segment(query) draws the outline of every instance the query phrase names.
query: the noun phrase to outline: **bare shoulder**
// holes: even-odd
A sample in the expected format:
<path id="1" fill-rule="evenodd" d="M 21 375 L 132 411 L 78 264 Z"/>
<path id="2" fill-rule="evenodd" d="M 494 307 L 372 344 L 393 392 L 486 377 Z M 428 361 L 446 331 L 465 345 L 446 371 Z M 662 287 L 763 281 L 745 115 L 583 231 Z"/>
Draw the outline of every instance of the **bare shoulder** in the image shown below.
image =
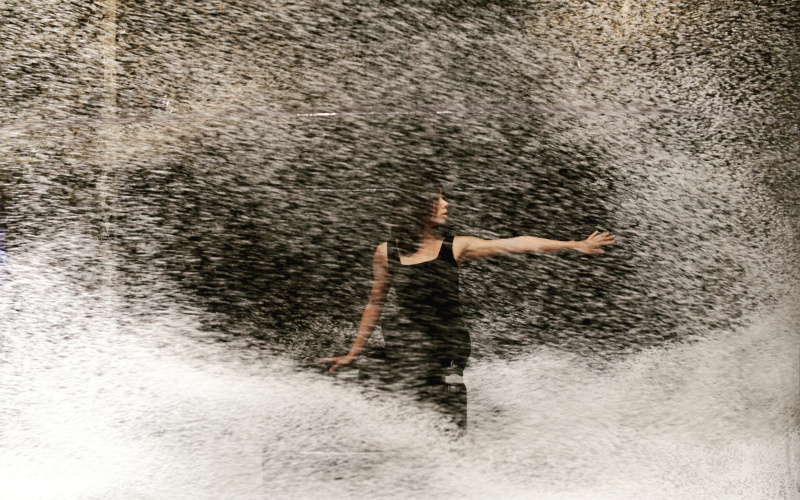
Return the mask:
<path id="1" fill-rule="evenodd" d="M 373 264 L 377 265 L 386 266 L 388 265 L 388 246 L 387 242 L 383 242 L 377 246 L 373 258 Z"/>
<path id="2" fill-rule="evenodd" d="M 454 258 L 459 265 L 466 259 L 464 258 L 467 254 L 467 250 L 473 245 L 484 240 L 471 236 L 454 236 L 453 241 L 453 252 Z"/>

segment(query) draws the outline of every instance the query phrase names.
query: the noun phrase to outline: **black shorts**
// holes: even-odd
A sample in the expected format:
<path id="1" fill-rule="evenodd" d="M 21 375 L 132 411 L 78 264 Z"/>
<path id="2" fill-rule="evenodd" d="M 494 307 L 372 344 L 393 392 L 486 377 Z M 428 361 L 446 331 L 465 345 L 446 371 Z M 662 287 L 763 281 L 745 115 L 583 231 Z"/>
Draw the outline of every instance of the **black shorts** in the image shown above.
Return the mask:
<path id="1" fill-rule="evenodd" d="M 467 425 L 467 408 L 468 398 L 466 385 L 463 383 L 451 383 L 439 382 L 437 383 L 432 383 L 422 387 L 419 394 L 422 401 L 426 401 L 432 403 L 437 409 L 457 426 L 462 432 L 466 431 Z"/>
<path id="2" fill-rule="evenodd" d="M 443 376 L 436 375 L 424 377 L 416 376 L 421 372 L 410 367 L 399 368 L 392 365 L 378 362 L 359 368 L 359 380 L 373 385 L 382 390 L 393 392 L 410 394 L 422 403 L 430 404 L 450 421 L 455 424 L 461 433 L 465 432 L 467 427 L 467 405 L 468 401 L 467 388 L 463 382 L 447 383 Z"/>

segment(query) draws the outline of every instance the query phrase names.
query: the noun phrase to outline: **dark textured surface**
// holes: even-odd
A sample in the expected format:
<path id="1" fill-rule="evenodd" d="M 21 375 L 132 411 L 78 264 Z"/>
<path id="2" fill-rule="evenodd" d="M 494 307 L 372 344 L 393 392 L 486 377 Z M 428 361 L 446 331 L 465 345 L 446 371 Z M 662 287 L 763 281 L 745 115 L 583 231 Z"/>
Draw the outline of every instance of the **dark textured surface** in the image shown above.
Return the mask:
<path id="1" fill-rule="evenodd" d="M 683 2 L 665 4 L 528 2 L 514 3 L 276 3 L 121 2 L 117 13 L 114 86 L 102 86 L 101 9 L 83 4 L 63 5 L 51 19 L 44 9 L 23 25 L 18 11 L 5 34 L 7 74 L 5 151 L 12 239 L 21 242 L 68 217 L 100 217 L 93 190 L 103 164 L 114 162 L 113 246 L 129 279 L 141 281 L 154 266 L 181 283 L 208 309 L 225 314 L 223 328 L 280 344 L 297 335 L 289 325 L 323 320 L 353 326 L 368 296 L 371 252 L 387 235 L 388 194 L 408 170 L 430 169 L 449 179 L 453 234 L 504 237 L 527 234 L 556 239 L 581 239 L 597 228 L 618 233 L 620 243 L 602 258 L 565 255 L 469 264 L 463 296 L 474 328 L 487 330 L 478 353 L 513 354 L 523 344 L 551 344 L 588 352 L 614 353 L 737 325 L 771 298 L 769 273 L 797 271 L 797 126 L 798 22 L 789 4 L 741 5 Z M 112 161 L 98 134 L 116 119 L 102 113 L 104 88 L 116 104 L 116 118 L 136 121 L 117 129 Z M 86 124 L 34 131 L 24 120 L 96 117 Z M 351 111 L 350 115 L 298 116 L 290 111 Z M 312 348 L 308 360 L 323 353 Z"/>
<path id="2" fill-rule="evenodd" d="M 689 445 L 694 427 L 704 449 L 672 463 L 665 452 L 654 476 L 716 454 L 726 431 L 742 444 L 796 428 L 798 405 L 783 369 L 795 367 L 796 327 L 800 247 L 800 129 L 800 16 L 794 2 L 686 1 L 331 2 L 268 1 L 6 2 L 0 8 L 0 197 L 6 254 L 0 336 L 9 403 L 3 419 L 25 412 L 37 377 L 70 357 L 59 353 L 123 336 L 134 359 L 138 341 L 157 343 L 153 352 L 205 349 L 201 339 L 234 356 L 276 355 L 295 362 L 256 407 L 281 424 L 268 429 L 297 446 L 356 437 L 336 426 L 360 418 L 356 410 L 328 410 L 291 392 L 307 386 L 287 375 L 322 356 L 342 355 L 348 350 L 370 292 L 372 252 L 388 235 L 389 194 L 409 172 L 433 171 L 445 178 L 450 234 L 497 238 L 525 235 L 567 240 L 584 238 L 597 229 L 618 235 L 605 255 L 566 254 L 506 257 L 468 263 L 461 268 L 461 301 L 473 341 L 474 410 L 481 447 L 504 451 L 489 461 L 489 484 L 539 471 L 543 477 L 580 485 L 575 498 L 593 489 L 583 451 L 601 463 L 620 446 L 628 462 L 639 463 L 637 438 Z M 787 492 L 764 468 L 755 482 L 697 489 L 660 489 L 675 496 L 722 497 L 734 490 L 755 496 Z M 308 466 L 314 484 L 335 485 L 332 469 L 268 455 L 284 465 L 275 471 L 276 491 L 289 491 L 295 468 Z M 426 445 L 409 437 L 411 455 L 396 458 L 396 468 L 415 478 L 414 458 Z M 328 402 L 327 382 L 314 379 L 309 394 Z M 724 455 L 729 466 L 772 448 Z M 198 413 L 224 426 L 225 417 L 202 404 Z M 285 417 L 284 407 L 309 412 L 307 422 Z M 688 485 L 725 474 L 710 466 Z M 110 346 L 95 368 L 119 362 Z M 174 415 L 194 421 L 191 401 Z M 397 487 L 408 498 L 426 485 L 422 480 L 413 488 Z M 528 480 L 519 480 L 508 495 L 528 491 Z M 341 396 L 356 408 L 368 404 L 346 392 Z M 132 496 L 164 498 L 163 491 L 137 491 Z M 131 421 L 148 410 L 119 410 Z M 695 413 L 705 420 L 689 424 L 680 417 Z M 533 452 L 505 443 L 514 436 Z M 3 450 L 22 450 L 22 437 Z M 373 417 L 392 413 L 367 406 Z M 197 487 L 213 498 L 221 489 Z M 450 483 L 427 492 L 449 493 Z M 167 370 L 154 384 L 172 380 Z M 151 315 L 170 319 L 149 325 Z M 480 467 L 459 461 L 466 472 Z M 315 426 L 331 430 L 329 441 Z M 117 6 L 112 24 L 107 6 Z"/>

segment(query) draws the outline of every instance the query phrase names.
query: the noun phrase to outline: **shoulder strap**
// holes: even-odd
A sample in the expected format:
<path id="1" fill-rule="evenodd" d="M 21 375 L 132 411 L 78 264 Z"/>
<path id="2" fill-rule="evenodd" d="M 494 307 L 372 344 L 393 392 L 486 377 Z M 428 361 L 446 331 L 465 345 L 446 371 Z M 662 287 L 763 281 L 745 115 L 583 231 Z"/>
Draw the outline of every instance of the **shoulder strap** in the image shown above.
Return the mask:
<path id="1" fill-rule="evenodd" d="M 393 274 L 399 264 L 399 256 L 397 246 L 395 241 L 390 238 L 387 242 L 387 269 L 389 273 L 390 279 L 390 284 L 391 286 L 392 278 Z"/>
<path id="2" fill-rule="evenodd" d="M 457 265 L 454 255 L 453 248 L 454 235 L 447 235 L 444 240 L 442 244 L 442 248 L 440 252 L 440 255 L 442 259 L 454 265 Z"/>
<path id="3" fill-rule="evenodd" d="M 390 243 L 392 249 L 389 250 L 391 255 L 390 260 L 392 260 L 397 263 L 400 263 L 399 248 L 397 244 L 397 240 L 393 238 Z"/>

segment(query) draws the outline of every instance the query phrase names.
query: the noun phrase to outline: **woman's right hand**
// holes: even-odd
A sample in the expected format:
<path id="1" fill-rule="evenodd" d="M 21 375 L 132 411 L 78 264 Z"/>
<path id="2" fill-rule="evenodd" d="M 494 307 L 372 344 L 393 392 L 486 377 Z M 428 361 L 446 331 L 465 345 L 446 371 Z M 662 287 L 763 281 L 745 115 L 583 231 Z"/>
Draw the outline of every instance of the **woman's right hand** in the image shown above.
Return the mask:
<path id="1" fill-rule="evenodd" d="M 355 360 L 356 357 L 348 355 L 337 357 L 319 359 L 316 363 L 334 363 L 332 367 L 327 371 L 334 372 L 338 368 L 345 365 L 349 364 Z"/>

